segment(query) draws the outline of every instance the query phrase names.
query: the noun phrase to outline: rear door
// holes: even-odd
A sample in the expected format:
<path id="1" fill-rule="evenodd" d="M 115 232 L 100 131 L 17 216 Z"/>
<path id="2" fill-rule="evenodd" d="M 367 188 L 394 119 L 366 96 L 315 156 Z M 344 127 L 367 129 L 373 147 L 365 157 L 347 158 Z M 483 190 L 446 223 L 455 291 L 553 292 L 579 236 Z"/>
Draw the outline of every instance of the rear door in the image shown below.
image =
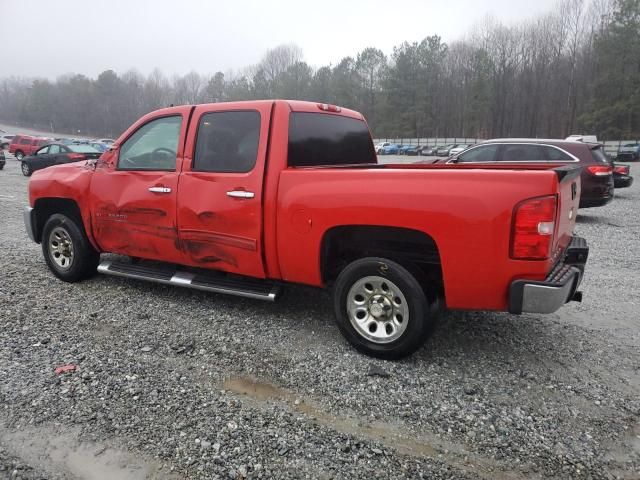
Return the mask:
<path id="1" fill-rule="evenodd" d="M 183 148 L 190 107 L 179 107 L 169 111 L 164 115 L 142 120 L 128 132 L 127 136 L 103 162 L 98 162 L 91 182 L 91 211 L 94 236 L 101 250 L 136 257 L 161 260 L 173 263 L 182 263 L 183 257 L 179 247 L 177 233 L 176 206 L 178 179 L 182 165 Z"/>
<path id="2" fill-rule="evenodd" d="M 262 278 L 265 274 L 262 253 L 262 241 L 263 219 L 262 215 L 263 185 L 270 119 L 273 102 L 256 102 L 243 105 L 203 105 L 195 108 L 191 123 L 194 135 L 189 134 L 185 154 L 185 163 L 178 191 L 178 227 L 180 242 L 189 264 Z"/>

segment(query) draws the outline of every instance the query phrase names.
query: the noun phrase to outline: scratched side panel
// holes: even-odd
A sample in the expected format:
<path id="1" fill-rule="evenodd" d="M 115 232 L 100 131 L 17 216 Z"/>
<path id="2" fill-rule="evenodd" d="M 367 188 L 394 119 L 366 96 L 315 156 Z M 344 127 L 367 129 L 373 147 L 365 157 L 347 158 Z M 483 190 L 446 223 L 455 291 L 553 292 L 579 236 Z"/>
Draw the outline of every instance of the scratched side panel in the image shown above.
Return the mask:
<path id="1" fill-rule="evenodd" d="M 173 172 L 135 172 L 105 171 L 97 169 L 92 183 L 93 217 L 93 226 L 97 242 L 103 251 L 144 258 L 160 260 L 176 263 L 182 263 L 183 259 L 178 242 L 175 213 L 175 193 L 177 186 L 177 174 Z M 149 187 L 159 184 L 172 189 L 171 194 L 160 194 L 149 192 Z"/>

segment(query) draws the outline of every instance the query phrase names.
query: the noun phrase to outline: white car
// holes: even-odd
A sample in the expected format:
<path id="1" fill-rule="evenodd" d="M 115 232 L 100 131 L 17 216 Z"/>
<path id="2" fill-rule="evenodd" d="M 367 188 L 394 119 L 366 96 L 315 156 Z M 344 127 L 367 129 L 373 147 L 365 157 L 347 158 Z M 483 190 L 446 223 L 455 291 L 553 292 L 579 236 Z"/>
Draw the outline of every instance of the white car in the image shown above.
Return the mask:
<path id="1" fill-rule="evenodd" d="M 474 144 L 459 144 L 449 150 L 449 156 L 453 156 L 458 154 L 465 150 L 469 147 L 473 145 Z"/>
<path id="2" fill-rule="evenodd" d="M 14 137 L 15 135 L 2 131 L 0 137 L 0 149 L 8 149 L 9 145 Z"/>
<path id="3" fill-rule="evenodd" d="M 387 142 L 383 142 L 375 145 L 375 150 L 376 154 L 380 154 L 380 151 L 385 147 L 391 145 L 391 143 Z"/>

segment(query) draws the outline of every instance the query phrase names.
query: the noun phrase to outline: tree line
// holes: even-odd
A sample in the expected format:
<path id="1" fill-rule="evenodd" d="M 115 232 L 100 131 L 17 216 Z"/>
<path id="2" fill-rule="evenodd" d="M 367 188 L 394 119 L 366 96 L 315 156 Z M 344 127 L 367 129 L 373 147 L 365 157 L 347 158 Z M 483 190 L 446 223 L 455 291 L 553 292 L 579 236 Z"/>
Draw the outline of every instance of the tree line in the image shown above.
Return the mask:
<path id="1" fill-rule="evenodd" d="M 238 71 L 205 76 L 194 71 L 168 79 L 158 68 L 145 77 L 135 70 L 120 74 L 108 69 L 93 79 L 81 74 L 69 74 L 52 81 L 45 79 L 3 78 L 0 82 L 0 119 L 20 125 L 42 127 L 52 131 L 73 132 L 90 135 L 116 136 L 144 113 L 170 105 L 276 98 L 311 100 L 352 108 L 364 113 L 375 137 L 458 137 L 489 138 L 513 136 L 536 137 L 562 137 L 575 133 L 593 133 L 604 139 L 640 138 L 640 0 L 560 0 L 549 13 L 508 26 L 488 17 L 459 40 L 447 44 L 436 34 L 418 42 L 405 42 L 395 47 L 389 56 L 373 46 L 333 64 L 314 68 L 305 62 L 300 47 L 284 44 L 266 52 L 260 63 Z"/>

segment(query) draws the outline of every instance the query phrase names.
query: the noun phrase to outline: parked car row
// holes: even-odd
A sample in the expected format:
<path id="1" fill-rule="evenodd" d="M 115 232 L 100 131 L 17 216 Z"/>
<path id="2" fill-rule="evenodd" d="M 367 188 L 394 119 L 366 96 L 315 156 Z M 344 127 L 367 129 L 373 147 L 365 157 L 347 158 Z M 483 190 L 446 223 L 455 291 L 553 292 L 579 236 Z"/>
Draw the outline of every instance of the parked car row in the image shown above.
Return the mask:
<path id="1" fill-rule="evenodd" d="M 0 131 L 0 171 L 4 166 L 6 162 L 4 151 L 6 148 L 21 164 L 21 170 L 24 175 L 29 176 L 35 171 L 54 165 L 98 158 L 101 154 L 108 150 L 114 140 L 105 138 L 101 139 L 53 138 L 28 135 L 18 135 L 10 134 L 4 131 Z"/>
<path id="2" fill-rule="evenodd" d="M 435 156 L 442 156 L 446 157 L 460 153 L 474 144 L 470 143 L 458 144 L 454 144 L 435 146 L 405 145 L 386 142 L 375 144 L 375 150 L 378 155 L 384 155 Z"/>

